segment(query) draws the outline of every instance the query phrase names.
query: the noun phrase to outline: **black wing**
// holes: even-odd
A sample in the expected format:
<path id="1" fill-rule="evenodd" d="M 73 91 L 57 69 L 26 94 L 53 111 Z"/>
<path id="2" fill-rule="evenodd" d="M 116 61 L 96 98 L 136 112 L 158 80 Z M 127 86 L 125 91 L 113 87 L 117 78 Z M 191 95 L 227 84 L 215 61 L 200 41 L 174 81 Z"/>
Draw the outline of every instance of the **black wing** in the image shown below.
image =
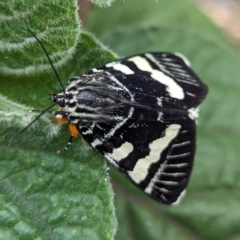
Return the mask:
<path id="1" fill-rule="evenodd" d="M 159 106 L 160 101 L 162 104 L 162 108 L 184 109 L 185 110 L 197 107 L 204 99 L 208 91 L 207 87 L 189 67 L 186 63 L 187 60 L 177 55 L 169 53 L 145 53 L 123 59 L 106 65 L 98 69 L 109 72 L 113 75 L 125 86 L 129 89 L 129 91 L 135 94 L 135 100 L 143 103 L 141 104 Z M 133 74 L 124 74 L 124 69 L 126 73 L 130 70 Z M 121 70 L 120 64 L 123 66 Z"/>
<path id="2" fill-rule="evenodd" d="M 122 98 L 127 99 L 129 103 L 109 110 L 108 114 L 114 118 L 119 117 L 117 121 L 101 122 L 81 122 L 78 127 L 85 140 L 116 168 L 147 194 L 158 201 L 168 204 L 175 202 L 186 187 L 192 169 L 195 150 L 195 141 L 196 137 L 195 120 L 197 116 L 196 108 L 203 100 L 207 93 L 207 88 L 186 64 L 181 58 L 173 54 L 165 53 L 144 53 L 146 54 L 137 55 L 114 62 L 86 73 L 86 75 L 100 74 L 98 78 L 103 84 L 111 89 L 113 94 Z"/>

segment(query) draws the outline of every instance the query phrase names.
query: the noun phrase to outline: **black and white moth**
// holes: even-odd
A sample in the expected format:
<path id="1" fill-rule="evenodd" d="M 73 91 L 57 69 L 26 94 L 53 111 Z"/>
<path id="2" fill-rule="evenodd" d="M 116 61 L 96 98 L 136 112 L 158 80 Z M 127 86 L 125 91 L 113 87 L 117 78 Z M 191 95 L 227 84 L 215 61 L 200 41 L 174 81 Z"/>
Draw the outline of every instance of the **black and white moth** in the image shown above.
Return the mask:
<path id="1" fill-rule="evenodd" d="M 52 96 L 52 100 L 62 108 L 54 113 L 59 122 L 68 122 L 70 131 L 73 137 L 79 134 L 113 166 L 143 191 L 155 200 L 167 204 L 171 204 L 177 201 L 182 192 L 186 187 L 192 170 L 196 143 L 196 125 L 195 121 L 198 116 L 198 106 L 204 99 L 208 91 L 206 86 L 189 67 L 189 63 L 182 55 L 162 52 L 149 52 L 129 57 L 109 63 L 101 67 L 92 69 L 80 76 L 71 78 L 66 86 L 59 93 Z"/>

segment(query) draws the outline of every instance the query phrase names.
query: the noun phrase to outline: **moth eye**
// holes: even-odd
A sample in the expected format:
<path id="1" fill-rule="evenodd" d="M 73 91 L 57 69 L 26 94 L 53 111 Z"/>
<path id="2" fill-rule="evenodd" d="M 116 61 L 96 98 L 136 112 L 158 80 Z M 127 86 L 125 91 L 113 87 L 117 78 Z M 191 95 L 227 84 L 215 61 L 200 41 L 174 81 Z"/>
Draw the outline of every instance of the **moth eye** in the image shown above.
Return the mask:
<path id="1" fill-rule="evenodd" d="M 58 103 L 60 107 L 65 107 L 66 104 L 64 99 L 60 99 L 59 101 L 58 99 Z"/>

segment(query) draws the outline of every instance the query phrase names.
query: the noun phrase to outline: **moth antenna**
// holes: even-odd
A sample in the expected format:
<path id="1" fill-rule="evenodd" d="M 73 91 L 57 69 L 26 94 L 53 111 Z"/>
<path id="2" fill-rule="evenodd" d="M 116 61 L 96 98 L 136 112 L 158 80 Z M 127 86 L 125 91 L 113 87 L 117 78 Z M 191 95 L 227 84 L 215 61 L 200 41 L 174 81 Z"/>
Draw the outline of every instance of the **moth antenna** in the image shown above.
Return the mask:
<path id="1" fill-rule="evenodd" d="M 54 104 L 47 108 L 48 109 L 42 110 L 42 111 L 35 119 L 26 126 L 16 133 L 10 140 L 6 148 L 7 149 L 9 148 L 16 137 L 22 133 L 34 123 L 44 114 L 50 109 L 57 104 L 55 102 Z"/>
<path id="2" fill-rule="evenodd" d="M 56 70 L 50 57 L 46 49 L 39 39 L 36 35 L 28 26 L 24 18 L 23 20 L 27 29 L 36 40 L 37 41 L 44 52 L 54 72 L 62 88 L 63 90 L 64 88 L 64 87 Z"/>

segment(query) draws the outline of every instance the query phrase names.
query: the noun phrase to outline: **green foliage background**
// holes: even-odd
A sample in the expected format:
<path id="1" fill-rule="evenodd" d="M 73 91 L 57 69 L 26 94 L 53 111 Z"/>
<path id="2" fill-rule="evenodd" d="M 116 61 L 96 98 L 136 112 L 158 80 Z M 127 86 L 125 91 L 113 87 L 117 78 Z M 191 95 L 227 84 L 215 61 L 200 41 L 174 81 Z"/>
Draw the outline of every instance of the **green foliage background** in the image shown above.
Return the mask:
<path id="1" fill-rule="evenodd" d="M 210 22 L 190 1 L 162 0 L 157 1 L 149 0 L 137 0 L 115 1 L 110 8 L 94 8 L 85 20 L 87 32 L 82 30 L 77 19 L 77 5 L 75 1 L 42 1 L 22 0 L 17 3 L 13 0 L 1 4 L 0 17 L 0 81 L 0 144 L 1 148 L 0 169 L 0 239 L 113 239 L 117 226 L 115 210 L 119 224 L 115 239 L 139 239 L 223 239 L 236 240 L 240 238 L 239 228 L 240 218 L 240 175 L 239 152 L 240 112 L 237 106 L 239 100 L 238 93 L 240 89 L 239 71 L 240 59 L 238 49 L 229 42 L 221 31 Z M 193 69 L 209 87 L 210 92 L 201 108 L 198 124 L 197 150 L 194 169 L 187 191 L 187 195 L 179 206 L 169 207 L 159 204 L 148 198 L 115 171 L 112 171 L 115 199 L 114 203 L 110 182 L 105 180 L 105 162 L 81 139 L 76 139 L 70 150 L 58 156 L 55 152 L 65 146 L 69 136 L 67 129 L 56 124 L 51 114 L 46 114 L 32 127 L 15 139 L 10 148 L 6 150 L 6 146 L 13 135 L 37 116 L 27 111 L 32 108 L 43 109 L 49 106 L 48 93 L 58 93 L 60 87 L 41 49 L 26 29 L 22 17 L 39 37 L 56 65 L 64 85 L 71 76 L 79 75 L 86 70 L 116 59 L 116 55 L 125 56 L 146 51 L 162 51 L 181 52 L 191 61 Z M 108 5 L 112 1 L 94 0 L 95 4 Z M 109 51 L 106 46 L 116 53 Z"/>

